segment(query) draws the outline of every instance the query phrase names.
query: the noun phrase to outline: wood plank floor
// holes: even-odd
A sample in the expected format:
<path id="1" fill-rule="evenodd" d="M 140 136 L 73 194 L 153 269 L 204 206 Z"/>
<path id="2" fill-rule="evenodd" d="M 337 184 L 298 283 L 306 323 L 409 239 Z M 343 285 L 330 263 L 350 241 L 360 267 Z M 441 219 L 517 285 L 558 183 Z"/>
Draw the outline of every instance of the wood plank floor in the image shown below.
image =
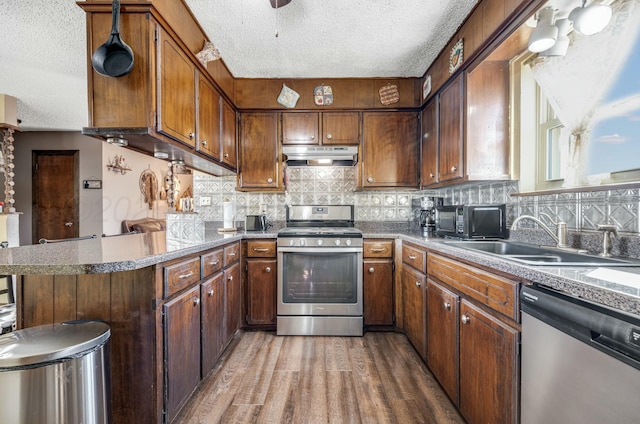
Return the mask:
<path id="1" fill-rule="evenodd" d="M 206 378 L 175 421 L 181 424 L 220 423 L 465 423 L 459 415 L 432 375 L 426 368 L 404 335 L 386 332 L 369 332 L 363 337 L 317 337 L 277 336 L 272 332 L 239 332 L 234 338 L 214 370 Z"/>

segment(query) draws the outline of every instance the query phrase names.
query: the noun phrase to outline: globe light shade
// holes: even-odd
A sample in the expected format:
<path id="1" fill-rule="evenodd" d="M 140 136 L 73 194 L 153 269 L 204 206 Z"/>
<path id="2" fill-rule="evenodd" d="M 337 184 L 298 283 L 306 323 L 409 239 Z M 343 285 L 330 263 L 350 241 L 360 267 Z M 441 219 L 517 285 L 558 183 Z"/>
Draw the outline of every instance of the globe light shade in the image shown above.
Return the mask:
<path id="1" fill-rule="evenodd" d="M 575 8 L 569 15 L 569 18 L 573 23 L 574 30 L 583 35 L 587 36 L 597 34 L 605 28 L 609 22 L 612 16 L 612 10 L 610 6 L 601 4 L 593 4 L 587 7 L 584 6 Z"/>

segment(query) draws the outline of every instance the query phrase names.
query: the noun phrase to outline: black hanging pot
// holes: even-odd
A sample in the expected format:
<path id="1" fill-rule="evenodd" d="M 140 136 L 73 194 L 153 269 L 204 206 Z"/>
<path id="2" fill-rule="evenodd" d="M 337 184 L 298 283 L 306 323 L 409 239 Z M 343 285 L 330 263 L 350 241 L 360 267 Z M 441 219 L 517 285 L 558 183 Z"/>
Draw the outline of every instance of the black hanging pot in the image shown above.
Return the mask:
<path id="1" fill-rule="evenodd" d="M 134 62 L 134 57 L 132 49 L 120 38 L 119 31 L 120 9 L 120 0 L 113 0 L 112 11 L 112 27 L 110 36 L 106 42 L 96 49 L 92 57 L 92 63 L 93 67 L 99 74 L 110 77 L 118 77 L 126 75 L 132 70 Z"/>

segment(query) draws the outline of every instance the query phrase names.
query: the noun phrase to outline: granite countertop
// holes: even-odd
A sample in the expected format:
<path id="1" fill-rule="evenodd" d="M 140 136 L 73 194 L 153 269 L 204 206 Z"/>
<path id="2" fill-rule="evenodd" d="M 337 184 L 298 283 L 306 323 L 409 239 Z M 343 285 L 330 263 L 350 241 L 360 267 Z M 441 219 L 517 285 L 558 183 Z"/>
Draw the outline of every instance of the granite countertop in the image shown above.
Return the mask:
<path id="1" fill-rule="evenodd" d="M 235 241 L 260 238 L 275 238 L 280 227 L 276 226 L 270 230 L 262 232 L 240 232 L 228 234 L 219 234 L 215 231 L 207 233 L 203 242 L 193 243 L 167 240 L 165 232 L 126 235 L 67 242 L 60 244 L 33 245 L 0 249 L 0 274 L 85 274 L 106 273 L 138 269 L 211 249 Z M 624 311 L 640 315 L 640 289 L 587 276 L 597 267 L 530 266 L 517 263 L 504 258 L 478 251 L 451 246 L 436 238 L 423 236 L 419 231 L 414 231 L 407 225 L 385 225 L 381 223 L 356 223 L 365 238 L 393 238 L 417 244 L 429 249 L 521 278 L 525 283 L 534 282 L 569 294 Z M 620 271 L 640 275 L 640 267 L 615 267 Z"/>

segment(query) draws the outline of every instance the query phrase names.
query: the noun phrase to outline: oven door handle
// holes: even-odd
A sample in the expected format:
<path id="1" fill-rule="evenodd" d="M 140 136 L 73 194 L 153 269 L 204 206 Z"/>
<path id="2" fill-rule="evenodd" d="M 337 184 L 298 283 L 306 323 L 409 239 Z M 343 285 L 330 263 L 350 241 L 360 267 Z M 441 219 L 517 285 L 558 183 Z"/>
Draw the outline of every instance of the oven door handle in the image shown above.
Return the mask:
<path id="1" fill-rule="evenodd" d="M 278 247 L 277 250 L 278 253 L 362 253 L 363 251 L 362 247 L 331 247 L 327 248 L 319 247 Z"/>

